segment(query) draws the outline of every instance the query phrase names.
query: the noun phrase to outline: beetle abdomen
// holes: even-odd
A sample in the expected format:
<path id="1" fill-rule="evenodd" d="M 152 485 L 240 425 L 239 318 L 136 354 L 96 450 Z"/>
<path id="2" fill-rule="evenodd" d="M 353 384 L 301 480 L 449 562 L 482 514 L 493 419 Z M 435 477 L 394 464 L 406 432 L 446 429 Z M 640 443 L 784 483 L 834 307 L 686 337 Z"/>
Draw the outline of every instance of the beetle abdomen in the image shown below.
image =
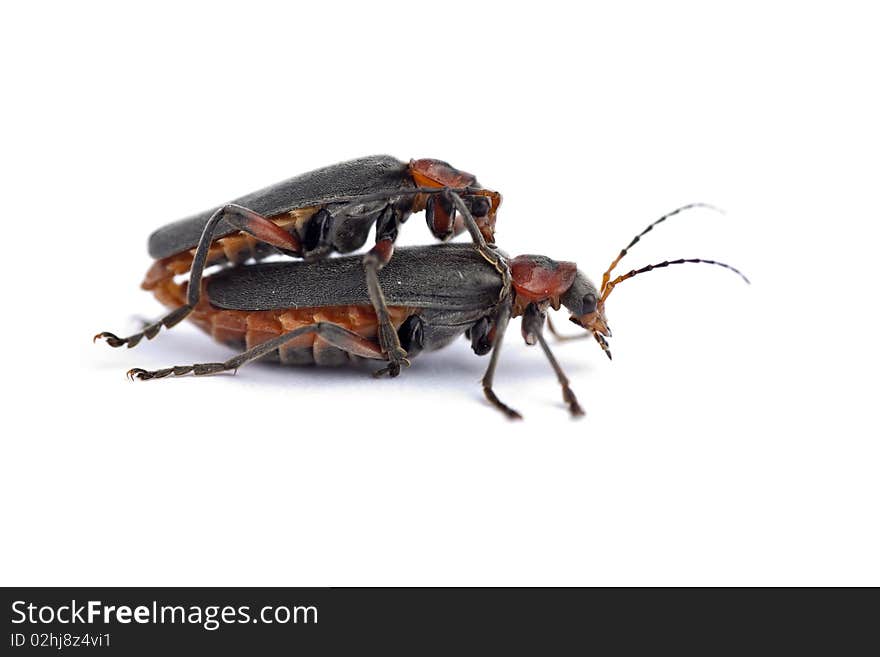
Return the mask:
<path id="1" fill-rule="evenodd" d="M 374 310 L 369 306 L 349 306 L 277 311 L 234 311 L 214 309 L 194 312 L 190 319 L 218 341 L 240 351 L 254 347 L 298 328 L 321 322 L 333 323 L 366 338 L 375 339 L 377 334 L 377 322 Z M 337 366 L 361 359 L 333 346 L 314 334 L 306 334 L 296 338 L 266 356 L 262 360 L 277 361 L 287 365 L 306 365 Z M 413 313 L 408 308 L 392 307 L 389 311 L 395 330 Z"/>
<path id="2" fill-rule="evenodd" d="M 258 261 L 276 252 L 274 248 L 262 243 L 242 231 L 214 240 L 208 252 L 207 266 L 229 264 L 238 264 L 250 259 Z M 184 251 L 155 261 L 142 282 L 142 289 L 153 290 L 166 280 L 189 271 L 192 264 L 195 248 Z M 311 217 L 317 210 L 316 206 L 296 210 L 271 219 L 274 223 L 294 235 L 300 235 Z"/>
<path id="3" fill-rule="evenodd" d="M 361 305 L 279 309 L 261 311 L 225 310 L 211 306 L 205 291 L 207 279 L 203 282 L 202 300 L 188 318 L 217 341 L 239 351 L 251 348 L 298 328 L 320 322 L 333 323 L 369 339 L 375 339 L 377 334 L 377 318 L 372 306 Z M 261 359 L 289 365 L 308 365 L 335 366 L 362 359 L 336 348 L 314 334 L 308 334 L 297 337 Z M 176 283 L 172 280 L 166 280 L 152 289 L 156 297 L 165 307 L 176 308 L 186 303 L 186 283 Z M 394 329 L 399 329 L 405 320 L 417 311 L 404 307 L 390 307 L 389 311 Z"/>

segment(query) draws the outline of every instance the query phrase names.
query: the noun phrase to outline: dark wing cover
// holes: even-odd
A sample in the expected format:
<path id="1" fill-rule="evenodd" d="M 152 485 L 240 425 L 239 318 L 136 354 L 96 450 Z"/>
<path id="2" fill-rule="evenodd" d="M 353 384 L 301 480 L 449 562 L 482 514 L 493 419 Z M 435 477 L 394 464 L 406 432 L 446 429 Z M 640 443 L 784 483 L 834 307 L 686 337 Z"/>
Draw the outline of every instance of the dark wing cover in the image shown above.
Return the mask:
<path id="1" fill-rule="evenodd" d="M 314 262 L 292 261 L 259 264 L 230 268 L 210 277 L 207 285 L 208 297 L 214 306 L 225 309 L 254 310 L 351 305 L 370 305 L 361 255 L 318 260 Z M 380 271 L 379 277 L 388 305 L 441 310 L 476 310 L 492 308 L 498 301 L 502 286 L 501 275 L 469 244 L 441 244 L 437 245 L 398 249 L 388 265 Z"/>
<path id="2" fill-rule="evenodd" d="M 342 198 L 362 195 L 388 189 L 397 189 L 409 185 L 410 180 L 407 174 L 407 164 L 387 155 L 376 155 L 339 163 L 300 175 L 230 201 L 266 216 L 279 215 L 294 209 L 329 203 Z M 196 246 L 203 230 L 210 217 L 220 205 L 198 214 L 166 225 L 154 232 L 149 238 L 148 249 L 150 256 L 156 259 L 165 258 Z M 220 226 L 215 236 L 220 237 L 235 232 L 231 227 Z"/>

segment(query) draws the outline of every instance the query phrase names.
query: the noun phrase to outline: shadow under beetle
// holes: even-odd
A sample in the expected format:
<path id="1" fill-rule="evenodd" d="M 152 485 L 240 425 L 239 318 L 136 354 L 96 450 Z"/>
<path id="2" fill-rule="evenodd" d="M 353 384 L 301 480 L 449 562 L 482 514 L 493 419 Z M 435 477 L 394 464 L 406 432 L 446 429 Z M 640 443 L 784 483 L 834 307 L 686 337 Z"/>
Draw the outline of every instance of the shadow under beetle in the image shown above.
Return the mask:
<path id="1" fill-rule="evenodd" d="M 109 331 L 97 335 L 113 347 L 135 347 L 143 338 L 152 339 L 163 327 L 170 328 L 188 316 L 199 303 L 204 268 L 220 264 L 237 264 L 249 259 L 258 260 L 277 252 L 311 261 L 336 253 L 348 253 L 359 249 L 366 241 L 371 226 L 376 225 L 376 243 L 362 258 L 370 301 L 378 317 L 378 339 L 390 363 L 385 371 L 395 377 L 408 362 L 393 327 L 377 273 L 391 260 L 400 225 L 413 213 L 424 210 L 429 228 L 436 238 L 444 241 L 467 229 L 478 248 L 491 258 L 496 212 L 501 202 L 501 194 L 480 187 L 474 176 L 437 159 L 419 159 L 406 163 L 382 154 L 335 164 L 284 181 L 158 229 L 149 237 L 148 250 L 156 261 L 141 286 L 152 291 L 168 285 L 175 275 L 190 271 L 189 292 L 172 311 L 139 332 L 122 339 Z"/>
<path id="2" fill-rule="evenodd" d="M 525 255 L 512 258 L 493 248 L 490 257 L 472 244 L 450 244 L 399 249 L 395 258 L 377 274 L 385 293 L 389 319 L 403 348 L 412 357 L 423 351 L 440 349 L 464 333 L 477 355 L 492 354 L 481 384 L 487 400 L 512 420 L 522 416 L 497 398 L 493 386 L 500 348 L 510 318 L 521 316 L 523 338 L 528 345 L 540 344 L 561 385 L 563 398 L 573 417 L 584 413 L 542 332 L 549 309 L 567 308 L 572 322 L 588 331 L 575 337 L 593 337 L 610 359 L 610 330 L 605 311 L 606 300 L 618 284 L 639 274 L 676 264 L 703 263 L 727 268 L 749 282 L 741 272 L 725 263 L 695 258 L 666 261 L 636 269 L 612 279 L 611 273 L 630 248 L 655 226 L 683 210 L 704 205 L 692 203 L 663 216 L 637 235 L 613 260 L 598 287 L 570 262 L 558 262 L 543 256 Z M 337 365 L 362 359 L 391 362 L 378 337 L 377 316 L 372 307 L 368 281 L 360 257 L 354 256 L 308 262 L 294 261 L 257 264 L 225 269 L 200 281 L 201 293 L 189 318 L 221 343 L 245 351 L 223 362 L 176 366 L 154 371 L 132 368 L 128 376 L 144 380 L 191 373 L 202 375 L 234 370 L 253 359 L 272 360 L 294 365 Z M 155 295 L 168 307 L 178 307 L 187 297 L 185 285 L 170 281 Z"/>

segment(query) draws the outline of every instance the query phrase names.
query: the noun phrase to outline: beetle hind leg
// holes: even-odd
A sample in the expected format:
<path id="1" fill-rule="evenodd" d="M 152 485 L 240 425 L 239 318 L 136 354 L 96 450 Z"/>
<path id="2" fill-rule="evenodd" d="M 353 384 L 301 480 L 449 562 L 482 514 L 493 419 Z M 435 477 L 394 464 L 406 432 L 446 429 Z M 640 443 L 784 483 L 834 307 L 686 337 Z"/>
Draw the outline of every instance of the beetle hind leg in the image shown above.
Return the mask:
<path id="1" fill-rule="evenodd" d="M 110 346 L 116 348 L 123 346 L 130 348 L 134 347 L 145 337 L 149 340 L 159 333 L 162 327 L 169 328 L 173 327 L 185 318 L 191 311 L 190 306 L 181 306 L 161 318 L 155 322 L 148 324 L 139 332 L 124 338 L 121 338 L 110 332 L 101 332 L 94 336 L 93 341 L 102 339 Z"/>
<path id="2" fill-rule="evenodd" d="M 234 371 L 248 362 L 258 359 L 300 336 L 308 334 L 315 334 L 330 344 L 351 354 L 365 358 L 381 360 L 385 358 L 379 345 L 373 341 L 343 327 L 329 322 L 320 322 L 295 329 L 254 347 L 223 362 L 196 364 L 170 367 L 152 371 L 136 368 L 129 370 L 127 374 L 130 379 L 148 380 L 172 376 L 180 376 L 192 373 L 197 376 L 214 374 L 226 371 Z"/>
<path id="3" fill-rule="evenodd" d="M 230 369 L 225 366 L 225 363 L 203 363 L 184 366 L 175 366 L 153 371 L 149 371 L 139 368 L 133 368 L 127 372 L 127 376 L 132 380 L 136 378 L 140 380 L 148 380 L 156 378 L 163 378 L 170 375 L 179 376 L 192 372 L 196 375 L 203 375 L 217 373 Z"/>
<path id="4" fill-rule="evenodd" d="M 203 230 L 191 265 L 186 304 L 172 311 L 157 321 L 147 326 L 141 331 L 125 338 L 121 338 L 110 332 L 99 332 L 92 341 L 103 339 L 112 347 L 134 347 L 145 337 L 149 340 L 155 337 L 163 327 L 171 328 L 188 316 L 198 304 L 201 293 L 201 281 L 207 262 L 209 250 L 218 227 L 223 221 L 260 241 L 295 255 L 300 255 L 301 245 L 298 239 L 278 226 L 269 219 L 249 209 L 234 204 L 230 204 L 220 208 L 210 217 Z"/>

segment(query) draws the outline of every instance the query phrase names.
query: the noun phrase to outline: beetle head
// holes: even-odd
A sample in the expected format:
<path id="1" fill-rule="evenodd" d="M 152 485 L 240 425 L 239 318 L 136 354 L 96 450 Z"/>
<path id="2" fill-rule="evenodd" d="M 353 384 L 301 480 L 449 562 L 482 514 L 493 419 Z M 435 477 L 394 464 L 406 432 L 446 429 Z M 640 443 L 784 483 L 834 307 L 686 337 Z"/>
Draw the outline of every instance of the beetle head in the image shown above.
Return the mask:
<path id="1" fill-rule="evenodd" d="M 516 293 L 516 314 L 520 314 L 529 303 L 548 305 L 554 309 L 564 306 L 571 314 L 570 320 L 593 333 L 608 354 L 606 339 L 611 336 L 604 310 L 604 303 L 599 290 L 583 272 L 579 271 L 575 263 L 569 262 L 559 262 L 543 256 L 531 255 L 517 256 L 510 261 L 512 284 Z"/>
<path id="2" fill-rule="evenodd" d="M 511 261 L 511 273 L 517 296 L 517 308 L 522 309 L 524 303 L 547 303 L 556 310 L 563 304 L 571 313 L 571 321 L 591 332 L 607 356 L 612 358 L 607 340 L 611 335 L 605 312 L 605 303 L 612 290 L 622 282 L 640 274 L 672 265 L 701 263 L 715 265 L 732 271 L 749 284 L 748 278 L 735 268 L 722 262 L 697 258 L 685 258 L 660 262 L 636 269 L 612 279 L 611 274 L 619 262 L 638 241 L 656 225 L 685 210 L 696 208 L 718 209 L 705 204 L 697 203 L 683 206 L 661 217 L 633 238 L 611 263 L 603 275 L 599 289 L 571 262 L 557 262 L 541 256 L 520 256 Z"/>
<path id="3" fill-rule="evenodd" d="M 457 189 L 469 188 L 469 192 L 461 196 L 463 201 L 472 215 L 485 239 L 490 243 L 494 242 L 495 217 L 502 199 L 501 194 L 481 187 L 474 175 L 457 169 L 446 162 L 435 159 L 410 160 L 409 171 L 415 184 L 421 187 L 440 189 L 446 188 Z M 427 212 L 426 217 L 429 227 L 438 238 L 444 240 L 464 232 L 465 226 L 460 217 L 456 217 L 456 213 L 450 200 L 441 193 L 426 199 L 420 199 L 416 206 L 425 205 Z"/>
<path id="4" fill-rule="evenodd" d="M 611 353 L 608 347 L 607 339 L 612 335 L 606 318 L 604 299 L 594 284 L 582 272 L 578 271 L 573 284 L 561 297 L 562 304 L 572 313 L 569 320 L 591 332 L 610 359 Z"/>

